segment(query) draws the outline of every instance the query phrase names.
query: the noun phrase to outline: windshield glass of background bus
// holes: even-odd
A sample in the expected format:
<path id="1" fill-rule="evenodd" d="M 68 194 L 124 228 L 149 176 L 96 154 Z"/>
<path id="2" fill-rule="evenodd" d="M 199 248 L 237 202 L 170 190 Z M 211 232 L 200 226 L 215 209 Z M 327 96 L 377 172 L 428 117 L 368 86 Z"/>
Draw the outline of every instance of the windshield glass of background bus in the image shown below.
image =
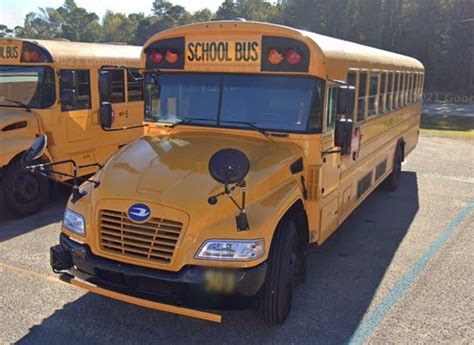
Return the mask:
<path id="1" fill-rule="evenodd" d="M 0 105 L 17 106 L 16 104 L 1 100 L 8 99 L 18 101 L 32 108 L 46 108 L 52 105 L 55 98 L 54 73 L 52 69 L 48 67 L 20 66 L 0 66 Z"/>
<path id="2" fill-rule="evenodd" d="M 174 123 L 186 118 L 196 118 L 209 120 L 195 120 L 193 124 L 217 126 L 219 114 L 222 127 L 238 127 L 247 128 L 244 124 L 230 123 L 239 121 L 251 123 L 258 127 L 263 129 L 302 132 L 306 131 L 308 119 L 312 106 L 314 90 L 321 94 L 322 82 L 314 78 L 282 76 L 195 74 L 164 74 L 157 77 L 147 76 L 146 120 Z M 160 87 L 159 93 L 154 80 L 158 79 Z M 219 110 L 219 100 L 222 94 L 221 105 Z"/>

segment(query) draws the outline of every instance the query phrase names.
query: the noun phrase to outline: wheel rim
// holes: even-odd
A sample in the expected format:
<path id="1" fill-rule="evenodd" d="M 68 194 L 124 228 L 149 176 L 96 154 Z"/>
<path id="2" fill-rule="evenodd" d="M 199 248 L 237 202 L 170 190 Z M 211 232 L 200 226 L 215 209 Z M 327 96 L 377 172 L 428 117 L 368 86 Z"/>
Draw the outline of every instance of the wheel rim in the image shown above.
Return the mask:
<path id="1" fill-rule="evenodd" d="M 16 178 L 12 187 L 11 194 L 17 202 L 22 203 L 26 203 L 30 202 L 34 200 L 38 197 L 40 189 L 39 183 L 36 177 L 35 177 L 30 174 L 21 174 Z"/>

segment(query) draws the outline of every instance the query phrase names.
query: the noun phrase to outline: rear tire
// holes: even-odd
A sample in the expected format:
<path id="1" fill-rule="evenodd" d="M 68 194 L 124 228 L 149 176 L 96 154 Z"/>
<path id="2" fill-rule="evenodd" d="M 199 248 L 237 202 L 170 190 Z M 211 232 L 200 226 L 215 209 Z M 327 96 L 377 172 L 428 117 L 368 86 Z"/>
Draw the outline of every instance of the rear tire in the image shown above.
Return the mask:
<path id="1" fill-rule="evenodd" d="M 264 319 L 267 324 L 274 325 L 282 324 L 287 318 L 291 309 L 293 290 L 296 281 L 297 263 L 297 250 L 298 238 L 295 223 L 288 219 L 280 223 L 274 236 L 268 262 L 268 269 L 266 278 L 260 298 L 260 303 Z"/>
<path id="2" fill-rule="evenodd" d="M 49 192 L 50 186 L 47 178 L 34 174 L 23 168 L 20 159 L 16 159 L 7 166 L 0 188 L 3 195 L 3 199 L 6 209 L 11 213 L 20 217 L 24 217 L 39 212 L 49 199 Z"/>
<path id="3" fill-rule="evenodd" d="M 398 188 L 400 184 L 400 179 L 403 156 L 402 147 L 399 143 L 397 146 L 394 159 L 394 164 L 393 169 L 390 175 L 389 174 L 383 183 L 381 187 L 385 190 L 391 192 L 395 192 Z"/>

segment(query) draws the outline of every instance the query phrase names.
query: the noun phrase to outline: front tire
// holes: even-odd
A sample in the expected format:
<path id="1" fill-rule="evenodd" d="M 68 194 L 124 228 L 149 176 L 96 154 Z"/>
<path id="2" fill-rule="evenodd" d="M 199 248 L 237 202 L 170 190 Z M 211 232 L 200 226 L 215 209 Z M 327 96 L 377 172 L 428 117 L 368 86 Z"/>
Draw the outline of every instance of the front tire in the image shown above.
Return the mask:
<path id="1" fill-rule="evenodd" d="M 34 174 L 23 168 L 20 158 L 11 162 L 7 168 L 1 184 L 1 189 L 5 206 L 8 211 L 16 216 L 23 217 L 34 214 L 40 211 L 44 205 L 48 202 L 49 196 L 49 191 L 50 187 L 47 178 Z"/>
<path id="2" fill-rule="evenodd" d="M 282 324 L 288 316 L 291 309 L 293 292 L 293 288 L 296 282 L 297 260 L 297 233 L 295 223 L 290 220 L 284 220 L 278 226 L 273 240 L 268 262 L 269 263 L 267 275 L 263 288 L 260 302 L 264 320 L 267 324 L 274 325 Z"/>

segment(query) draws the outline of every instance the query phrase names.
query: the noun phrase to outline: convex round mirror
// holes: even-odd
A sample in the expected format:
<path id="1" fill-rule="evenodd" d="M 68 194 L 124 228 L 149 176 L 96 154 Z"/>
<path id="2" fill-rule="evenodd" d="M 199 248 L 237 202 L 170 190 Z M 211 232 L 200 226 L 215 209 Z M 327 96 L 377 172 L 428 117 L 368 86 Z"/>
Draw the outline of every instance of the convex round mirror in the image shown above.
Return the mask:
<path id="1" fill-rule="evenodd" d="M 248 157 L 242 152 L 236 149 L 232 149 L 223 149 L 214 153 L 209 162 L 209 171 L 211 176 L 218 182 L 226 185 L 241 182 L 248 174 L 250 167 L 250 163 Z"/>
<path id="2" fill-rule="evenodd" d="M 25 162 L 31 162 L 41 157 L 44 153 L 46 149 L 47 145 L 47 136 L 45 135 L 39 135 L 35 140 L 29 149 L 25 152 L 24 157 Z"/>

